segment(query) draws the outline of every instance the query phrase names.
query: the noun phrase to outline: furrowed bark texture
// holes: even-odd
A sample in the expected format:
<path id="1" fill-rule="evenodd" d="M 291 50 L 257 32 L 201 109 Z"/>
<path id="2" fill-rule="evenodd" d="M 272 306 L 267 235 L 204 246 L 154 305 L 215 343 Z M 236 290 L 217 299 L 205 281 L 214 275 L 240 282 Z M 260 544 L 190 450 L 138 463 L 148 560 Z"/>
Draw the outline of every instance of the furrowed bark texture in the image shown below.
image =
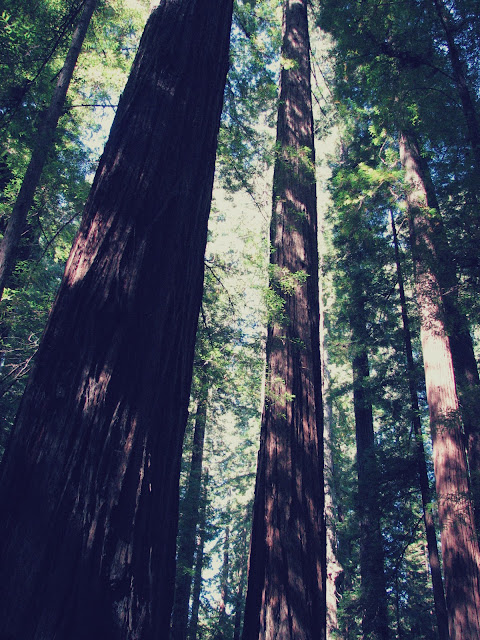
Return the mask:
<path id="1" fill-rule="evenodd" d="M 0 244 L 0 299 L 2 298 L 4 289 L 15 265 L 15 257 L 39 181 L 54 139 L 55 130 L 62 113 L 67 93 L 86 34 L 93 14 L 99 0 L 85 0 L 83 10 L 76 28 L 63 66 L 59 74 L 50 104 L 44 117 L 40 120 L 32 155 L 17 198 L 12 210 L 3 239 Z"/>
<path id="2" fill-rule="evenodd" d="M 83 218 L 19 413 L 1 472 L 0 499 L 0 638 L 21 640 L 152 639 L 167 638 L 173 597 L 179 468 L 191 380 L 195 334 L 202 291 L 204 253 L 211 196 L 217 138 L 228 58 L 232 0 L 164 0 L 150 16 L 87 202 Z"/>
<path id="3" fill-rule="evenodd" d="M 191 462 L 188 484 L 183 504 L 183 516 L 180 520 L 176 575 L 176 583 L 172 621 L 171 635 L 174 640 L 185 640 L 187 634 L 189 606 L 194 560 L 201 496 L 202 470 L 208 399 L 208 384 L 204 370 L 203 380 L 197 405 Z"/>
<path id="4" fill-rule="evenodd" d="M 407 372 L 412 415 L 412 424 L 415 437 L 416 449 L 416 458 L 422 502 L 423 516 L 426 534 L 429 563 L 432 583 L 439 640 L 449 640 L 448 621 L 441 569 L 437 543 L 437 539 L 434 520 L 430 505 L 432 499 L 426 461 L 420 417 L 417 389 L 417 385 L 411 338 L 410 326 L 403 280 L 403 271 L 401 266 L 400 253 L 395 222 L 392 212 L 391 217 L 399 291 L 407 367 Z"/>
<path id="5" fill-rule="evenodd" d="M 415 287 L 421 322 L 421 338 L 432 435 L 434 465 L 440 526 L 447 610 L 450 636 L 451 640 L 469 640 L 480 637 L 480 557 L 475 528 L 473 509 L 469 491 L 467 467 L 452 360 L 442 305 L 441 289 L 434 268 L 437 258 L 432 241 L 432 234 L 429 208 L 419 165 L 419 153 L 415 140 L 404 132 L 400 135 L 400 153 L 408 187 L 407 198 L 411 225 L 412 247 L 415 271 Z"/>
<path id="6" fill-rule="evenodd" d="M 355 352 L 352 361 L 358 485 L 358 513 L 360 529 L 360 564 L 361 586 L 362 628 L 364 637 L 373 640 L 387 640 L 389 636 L 386 583 L 384 569 L 384 554 L 381 530 L 379 498 L 378 490 L 379 478 L 375 449 L 372 405 L 369 396 L 368 386 L 369 374 L 369 363 L 366 348 L 366 319 L 363 299 L 357 292 L 353 292 L 350 321 Z"/>
<path id="7" fill-rule="evenodd" d="M 420 152 L 420 146 L 413 132 L 409 133 L 409 146 L 411 156 L 415 158 L 416 175 L 425 195 L 425 201 L 429 209 L 436 214 L 429 217 L 429 237 L 432 244 L 432 260 L 426 255 L 425 259 L 438 280 L 443 308 L 444 320 L 452 357 L 457 396 L 466 439 L 467 456 L 470 474 L 470 488 L 474 509 L 477 537 L 480 533 L 480 380 L 467 318 L 461 309 L 458 300 L 459 283 L 456 273 L 456 269 L 441 216 L 437 199 L 427 160 Z"/>
<path id="8" fill-rule="evenodd" d="M 270 284 L 276 312 L 269 326 L 267 340 L 267 377 L 254 507 L 248 585 L 243 635 L 244 640 L 316 640 L 325 638 L 326 613 L 325 596 L 325 540 L 323 482 L 323 431 L 319 337 L 318 268 L 316 201 L 307 9 L 307 0 L 285 0 L 284 9 L 282 60 L 277 130 L 277 155 L 274 172 Z"/>

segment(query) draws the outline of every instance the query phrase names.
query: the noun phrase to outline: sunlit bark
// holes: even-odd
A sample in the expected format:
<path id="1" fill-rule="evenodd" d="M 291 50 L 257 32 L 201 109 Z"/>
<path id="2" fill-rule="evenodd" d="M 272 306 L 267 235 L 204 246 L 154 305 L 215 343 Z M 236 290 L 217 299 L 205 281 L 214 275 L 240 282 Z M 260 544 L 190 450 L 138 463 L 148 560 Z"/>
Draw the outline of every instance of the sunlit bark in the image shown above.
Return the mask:
<path id="1" fill-rule="evenodd" d="M 196 330 L 202 293 L 204 255 L 218 132 L 227 67 L 232 0 L 163 0 L 149 19 L 86 205 L 84 215 L 36 360 L 2 466 L 0 489 L 0 637 L 21 640 L 144 640 L 168 638 L 173 595 L 180 458 L 188 407 Z"/>
<path id="2" fill-rule="evenodd" d="M 407 365 L 407 373 L 412 413 L 412 422 L 416 445 L 416 458 L 422 502 L 423 516 L 426 534 L 429 564 L 432 583 L 439 640 L 449 640 L 447 612 L 436 535 L 435 526 L 431 509 L 431 494 L 428 476 L 420 417 L 415 370 L 410 329 L 403 278 L 395 221 L 392 212 L 391 217 L 398 281 Z"/>
<path id="3" fill-rule="evenodd" d="M 432 240 L 432 223 L 424 183 L 421 178 L 420 155 L 414 136 L 404 131 L 400 136 L 400 152 L 407 183 L 407 197 L 411 226 L 412 248 L 415 270 L 415 291 L 420 314 L 422 347 L 432 436 L 434 465 L 441 537 L 448 621 L 451 640 L 469 640 L 480 637 L 480 557 L 475 527 L 473 509 L 469 491 L 467 466 L 450 346 L 446 329 L 440 285 L 435 272 L 437 257 Z"/>
<path id="4" fill-rule="evenodd" d="M 415 161 L 415 176 L 420 189 L 423 193 L 429 211 L 428 224 L 428 237 L 432 249 L 425 253 L 424 261 L 438 281 L 443 311 L 443 317 L 451 351 L 459 407 L 466 437 L 466 446 L 470 477 L 470 486 L 474 509 L 477 537 L 480 533 L 480 382 L 474 350 L 467 319 L 458 302 L 458 293 L 459 285 L 455 267 L 426 158 L 420 152 L 418 142 L 411 131 L 409 135 L 410 147 L 410 155 Z"/>
<path id="5" fill-rule="evenodd" d="M 272 314 L 267 337 L 267 377 L 254 507 L 248 585 L 243 640 L 323 640 L 325 636 L 325 541 L 323 485 L 322 407 L 319 344 L 318 263 L 315 177 L 311 97 L 307 0 L 286 0 L 284 6 L 282 57 L 271 231 L 270 289 L 272 293 Z"/>

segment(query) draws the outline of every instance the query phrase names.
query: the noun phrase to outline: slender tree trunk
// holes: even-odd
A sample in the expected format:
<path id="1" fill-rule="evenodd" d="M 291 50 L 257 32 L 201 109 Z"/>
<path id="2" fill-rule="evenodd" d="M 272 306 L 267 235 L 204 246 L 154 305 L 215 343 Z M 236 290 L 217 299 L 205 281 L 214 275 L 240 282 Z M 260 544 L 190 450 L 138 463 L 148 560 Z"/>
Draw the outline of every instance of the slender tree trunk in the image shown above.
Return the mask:
<path id="1" fill-rule="evenodd" d="M 267 376 L 254 506 L 248 585 L 243 636 L 244 640 L 324 640 L 326 623 L 325 585 L 326 573 L 323 479 L 323 427 L 319 341 L 318 263 L 316 197 L 307 10 L 308 0 L 286 0 L 284 6 L 282 60 L 277 128 L 277 154 L 274 171 L 270 280 L 272 297 L 276 311 L 269 325 L 266 350 Z"/>
<path id="2" fill-rule="evenodd" d="M 357 461 L 358 489 L 358 513 L 360 528 L 360 565 L 361 587 L 362 625 L 363 636 L 372 640 L 387 640 L 389 636 L 386 583 L 384 569 L 384 554 L 380 518 L 379 495 L 379 477 L 376 458 L 372 406 L 368 391 L 369 371 L 369 364 L 365 340 L 367 331 L 364 304 L 361 293 L 353 292 L 350 320 L 354 350 L 352 362 Z"/>
<path id="3" fill-rule="evenodd" d="M 400 153 L 408 187 L 407 200 L 411 225 L 412 247 L 415 271 L 415 290 L 420 313 L 422 347 L 432 435 L 434 465 L 440 524 L 447 610 L 450 636 L 451 640 L 469 640 L 480 637 L 480 556 L 475 529 L 473 509 L 469 491 L 467 465 L 462 433 L 458 400 L 456 394 L 453 364 L 442 305 L 441 287 L 436 276 L 435 264 L 438 259 L 432 241 L 432 233 L 429 207 L 418 161 L 418 147 L 413 139 L 404 132 L 400 135 Z"/>
<path id="4" fill-rule="evenodd" d="M 177 530 L 179 470 L 192 373 L 195 336 L 202 293 L 203 267 L 218 132 L 227 67 L 232 0 L 164 0 L 149 18 L 86 205 L 85 211 L 16 421 L 1 471 L 0 498 L 0 637 L 33 640 L 57 638 L 143 640 L 168 637 L 174 584 L 175 544 Z"/>
<path id="5" fill-rule="evenodd" d="M 171 631 L 173 640 L 185 640 L 187 634 L 190 593 L 191 589 L 194 560 L 201 494 L 202 469 L 208 398 L 208 383 L 206 377 L 206 364 L 202 372 L 202 382 L 197 405 L 191 462 L 188 484 L 183 506 L 183 516 L 180 521 L 179 530 L 179 541 L 177 559 L 177 567 L 176 586 L 172 619 L 172 627 Z"/>
<path id="6" fill-rule="evenodd" d="M 322 376 L 322 392 L 324 411 L 324 463 L 325 485 L 325 515 L 326 537 L 326 566 L 327 570 L 326 581 L 326 616 L 327 620 L 326 631 L 326 640 L 333 640 L 338 634 L 337 605 L 338 600 L 337 581 L 344 571 L 337 558 L 337 537 L 335 527 L 336 518 L 335 514 L 336 508 L 336 499 L 334 465 L 332 452 L 333 448 L 333 421 L 332 404 L 327 395 L 330 380 L 328 364 L 328 353 L 326 348 L 323 299 L 323 290 L 321 280 L 319 289 L 320 297 L 320 341 Z"/>
<path id="7" fill-rule="evenodd" d="M 244 594 L 246 579 L 246 573 L 248 558 L 247 531 L 248 523 L 250 519 L 249 514 L 250 508 L 245 519 L 245 524 L 242 530 L 241 539 L 241 553 L 238 574 L 238 586 L 235 599 L 235 608 L 234 629 L 233 640 L 240 640 L 241 634 Z"/>
<path id="8" fill-rule="evenodd" d="M 396 227 L 392 211 L 391 220 L 396 262 L 397 276 L 398 281 L 407 365 L 407 373 L 412 413 L 412 424 L 415 436 L 416 450 L 416 458 L 422 502 L 423 516 L 426 533 L 429 565 L 432 583 L 439 640 L 449 640 L 447 612 L 434 521 L 430 506 L 431 500 L 431 492 L 428 477 L 418 401 L 416 377 L 411 338 L 409 319 L 407 309 Z"/>
<path id="9" fill-rule="evenodd" d="M 207 492 L 208 482 L 208 472 L 204 476 L 201 501 L 201 506 L 199 516 L 197 545 L 196 550 L 195 567 L 192 592 L 192 603 L 188 631 L 188 640 L 197 640 L 197 632 L 200 602 L 200 598 L 202 586 L 202 575 L 204 552 L 206 537 Z"/>
<path id="10" fill-rule="evenodd" d="M 30 161 L 0 245 L 0 300 L 3 294 L 7 281 L 15 266 L 15 255 L 27 220 L 27 216 L 33 202 L 34 195 L 50 150 L 52 145 L 56 128 L 64 106 L 66 96 L 80 52 L 93 14 L 99 0 L 84 0 L 84 7 L 75 31 L 63 66 L 58 77 L 50 104 L 44 116 L 40 119 Z"/>
<path id="11" fill-rule="evenodd" d="M 230 597 L 229 592 L 230 559 L 230 529 L 228 524 L 225 529 L 224 538 L 223 555 L 223 559 L 221 575 L 219 611 L 219 627 L 217 635 L 219 639 L 227 638 L 227 630 L 228 618 L 226 608 Z"/>
<path id="12" fill-rule="evenodd" d="M 427 161 L 420 152 L 420 146 L 413 132 L 408 132 L 410 157 L 415 160 L 415 175 L 425 195 L 425 200 L 430 210 L 435 211 L 435 215 L 429 217 L 428 233 L 432 247 L 432 259 L 425 258 L 438 279 L 443 307 L 444 319 L 453 362 L 457 396 L 460 402 L 460 408 L 466 439 L 467 455 L 470 473 L 470 483 L 478 538 L 480 531 L 480 380 L 467 318 L 460 308 L 457 294 L 459 287 L 455 266 L 448 243 Z"/>
<path id="13" fill-rule="evenodd" d="M 480 174 L 480 125 L 470 90 L 467 81 L 465 65 L 462 61 L 460 52 L 455 41 L 454 28 L 450 14 L 443 0 L 433 0 L 435 8 L 445 34 L 456 87 L 460 99 L 467 128 L 467 132 L 477 172 Z"/>

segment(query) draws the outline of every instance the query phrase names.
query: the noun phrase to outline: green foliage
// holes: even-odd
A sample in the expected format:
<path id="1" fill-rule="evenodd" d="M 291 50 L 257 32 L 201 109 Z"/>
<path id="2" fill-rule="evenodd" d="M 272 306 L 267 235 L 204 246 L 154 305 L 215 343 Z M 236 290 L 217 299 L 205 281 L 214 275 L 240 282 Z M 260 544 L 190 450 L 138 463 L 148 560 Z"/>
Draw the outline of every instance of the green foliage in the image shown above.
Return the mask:
<path id="1" fill-rule="evenodd" d="M 242 614 L 243 598 L 237 598 L 240 587 L 245 588 L 247 559 L 259 432 L 264 361 L 263 357 L 264 333 L 261 291 L 264 286 L 266 256 L 264 255 L 262 237 L 266 232 L 264 224 L 251 200 L 240 194 L 229 197 L 217 186 L 210 222 L 209 241 L 206 254 L 205 286 L 197 336 L 192 405 L 201 393 L 200 384 L 208 384 L 209 397 L 204 458 L 204 469 L 208 469 L 209 487 L 208 537 L 204 570 L 199 627 L 202 638 L 214 640 L 221 631 L 225 638 L 232 638 L 237 611 Z M 225 611 L 219 609 L 224 537 L 226 526 L 230 531 L 228 593 Z M 182 482 L 183 488 L 188 473 L 191 450 L 192 424 L 187 431 L 184 448 Z M 204 381 L 204 363 L 208 363 L 208 380 Z"/>
<path id="2" fill-rule="evenodd" d="M 269 160 L 272 135 L 268 128 L 275 107 L 277 92 L 277 72 L 280 36 L 279 0 L 258 0 L 253 3 L 248 0 L 236 0 L 234 7 L 234 18 L 231 37 L 231 61 L 225 91 L 224 104 L 217 156 L 217 165 L 223 185 L 230 190 L 246 189 L 252 193 L 255 174 L 262 171 Z"/>
<path id="3" fill-rule="evenodd" d="M 106 133 L 98 117 L 99 110 L 112 112 L 127 75 L 147 13 L 147 0 L 134 1 L 113 0 L 100 3 L 93 20 L 68 93 L 65 110 L 56 131 L 53 149 L 43 173 L 17 257 L 17 264 L 0 307 L 0 325 L 2 364 L 0 370 L 0 409 L 3 419 L 0 441 L 0 454 L 15 413 L 28 371 L 64 268 L 90 186 L 91 177 Z M 0 38 L 2 53 L 0 65 L 0 232 L 4 231 L 29 161 L 37 125 L 50 101 L 56 75 L 61 68 L 81 6 L 80 1 L 36 0 L 6 0 L 2 4 Z"/>
<path id="4" fill-rule="evenodd" d="M 330 189 L 333 202 L 328 221 L 332 236 L 331 250 L 324 260 L 326 273 L 335 288 L 329 292 L 327 323 L 327 344 L 331 382 L 327 401 L 332 406 L 333 481 L 336 491 L 339 517 L 336 526 L 338 542 L 338 560 L 343 568 L 339 613 L 340 637 L 354 640 L 361 636 L 361 625 L 363 596 L 359 573 L 359 532 L 354 445 L 355 422 L 352 409 L 351 361 L 366 348 L 370 365 L 370 377 L 362 386 L 373 407 L 377 461 L 380 480 L 379 493 L 389 607 L 390 626 L 400 634 L 414 633 L 417 638 L 433 638 L 431 615 L 433 605 L 429 576 L 424 569 L 424 538 L 409 405 L 409 393 L 405 371 L 404 345 L 396 283 L 396 271 L 389 222 L 390 211 L 397 209 L 400 175 L 395 143 L 378 124 L 373 110 L 356 108 L 351 102 L 343 112 L 342 158 L 333 165 Z M 350 338 L 350 326 L 357 316 L 359 305 L 365 310 L 366 326 L 358 325 L 353 342 Z M 403 271 L 411 275 L 411 267 L 407 264 Z M 416 580 L 409 582 L 408 575 L 414 575 Z"/>

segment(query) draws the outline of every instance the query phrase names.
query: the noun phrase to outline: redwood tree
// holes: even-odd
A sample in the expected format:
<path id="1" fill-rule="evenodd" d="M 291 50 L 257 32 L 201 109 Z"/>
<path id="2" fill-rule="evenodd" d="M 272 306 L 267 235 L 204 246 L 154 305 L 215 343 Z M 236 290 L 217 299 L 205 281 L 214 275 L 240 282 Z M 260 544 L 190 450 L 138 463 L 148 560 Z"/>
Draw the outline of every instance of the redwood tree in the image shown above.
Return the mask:
<path id="1" fill-rule="evenodd" d="M 420 315 L 422 348 L 432 436 L 434 465 L 443 558 L 446 602 L 450 636 L 452 640 L 466 640 L 480 636 L 480 557 L 468 480 L 468 471 L 450 345 L 447 332 L 441 288 L 437 274 L 439 270 L 438 258 L 433 240 L 432 211 L 429 207 L 428 196 L 422 176 L 420 152 L 414 134 L 405 130 L 400 136 L 400 153 L 407 184 L 407 203 L 410 217 L 413 259 L 415 270 L 415 289 Z"/>
<path id="2" fill-rule="evenodd" d="M 386 582 L 384 570 L 384 555 L 380 516 L 379 475 L 376 455 L 372 404 L 368 388 L 370 372 L 367 348 L 367 320 L 365 311 L 363 286 L 353 277 L 349 316 L 354 351 L 352 361 L 357 474 L 358 480 L 358 501 L 357 505 L 359 522 L 362 628 L 364 637 L 373 640 L 387 640 L 389 635 Z"/>
<path id="3" fill-rule="evenodd" d="M 270 289 L 271 313 L 266 346 L 267 376 L 254 506 L 248 585 L 243 635 L 244 640 L 266 639 L 301 640 L 325 638 L 325 542 L 323 482 L 322 406 L 319 343 L 318 263 L 315 176 L 311 96 L 307 0 L 286 0 L 284 4 L 282 58 L 277 128 L 277 144 L 274 174 L 271 237 Z"/>
<path id="4" fill-rule="evenodd" d="M 183 502 L 183 516 L 180 520 L 177 560 L 176 583 L 171 630 L 172 640 L 185 640 L 187 633 L 190 595 L 194 570 L 194 561 L 197 533 L 197 526 L 199 519 L 201 504 L 202 471 L 208 399 L 209 381 L 207 374 L 208 368 L 207 363 L 203 363 L 200 379 L 199 397 L 197 403 L 190 469 L 186 492 Z"/>
<path id="5" fill-rule="evenodd" d="M 426 536 L 428 557 L 431 575 L 439 640 L 449 640 L 448 623 L 445 598 L 435 525 L 431 507 L 432 498 L 428 476 L 426 457 L 424 448 L 417 388 L 417 384 L 409 319 L 401 263 L 397 232 L 393 212 L 391 212 L 392 235 L 394 243 L 396 267 L 400 302 L 407 369 L 407 374 L 412 414 L 412 425 L 415 438 L 415 455 L 422 503 L 423 517 Z"/>
<path id="6" fill-rule="evenodd" d="M 232 0 L 163 0 L 149 19 L 85 208 L 83 220 L 25 392 L 1 471 L 0 507 L 2 514 L 0 553 L 0 637 L 26 640 L 51 638 L 146 639 L 167 637 L 173 594 L 179 467 L 191 379 L 195 333 L 202 291 L 203 261 L 212 188 L 216 144 L 227 65 Z"/>

